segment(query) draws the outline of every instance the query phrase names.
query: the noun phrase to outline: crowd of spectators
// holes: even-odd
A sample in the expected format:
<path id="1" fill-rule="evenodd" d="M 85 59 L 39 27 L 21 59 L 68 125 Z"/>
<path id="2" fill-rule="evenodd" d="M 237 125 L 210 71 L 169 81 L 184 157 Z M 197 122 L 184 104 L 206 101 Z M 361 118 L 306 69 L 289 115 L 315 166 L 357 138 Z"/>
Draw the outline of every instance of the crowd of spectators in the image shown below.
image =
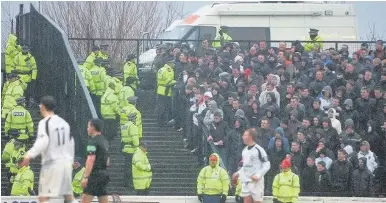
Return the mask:
<path id="1" fill-rule="evenodd" d="M 269 196 L 273 179 L 280 171 L 279 165 L 284 158 L 290 158 L 292 163 L 292 171 L 300 176 L 301 195 L 348 196 L 377 196 L 386 194 L 386 172 L 385 167 L 386 141 L 386 50 L 381 40 L 376 41 L 374 50 L 369 49 L 367 44 L 362 44 L 360 49 L 351 54 L 348 46 L 344 45 L 338 50 L 331 48 L 322 50 L 317 46 L 307 53 L 300 42 L 293 42 L 291 47 L 287 47 L 285 42 L 279 43 L 279 47 L 269 47 L 265 41 L 254 44 L 249 50 L 243 50 L 237 42 L 226 43 L 219 49 L 210 48 L 208 40 L 203 40 L 201 46 L 194 51 L 183 45 L 176 47 L 158 47 L 154 65 L 160 64 L 165 54 L 169 57 L 174 57 L 174 70 L 177 83 L 174 90 L 174 107 L 175 129 L 183 132 L 186 147 L 198 156 L 203 165 L 202 157 L 208 157 L 211 151 L 206 145 L 212 142 L 230 175 L 237 171 L 241 161 L 241 153 L 244 147 L 241 137 L 244 131 L 249 128 L 254 128 L 258 133 L 257 143 L 267 151 L 271 164 L 271 168 L 265 178 L 266 194 Z"/>

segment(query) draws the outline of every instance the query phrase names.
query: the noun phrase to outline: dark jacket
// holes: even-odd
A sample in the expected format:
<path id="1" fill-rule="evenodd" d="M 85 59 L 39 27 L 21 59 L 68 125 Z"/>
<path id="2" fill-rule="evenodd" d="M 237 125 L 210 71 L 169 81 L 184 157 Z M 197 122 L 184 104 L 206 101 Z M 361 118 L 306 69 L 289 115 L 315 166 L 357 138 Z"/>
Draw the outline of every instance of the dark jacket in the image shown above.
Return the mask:
<path id="1" fill-rule="evenodd" d="M 224 144 L 222 147 L 223 147 L 226 145 L 225 141 L 225 137 L 228 133 L 229 131 L 229 127 L 227 123 L 225 121 L 221 120 L 219 123 L 213 122 L 210 126 L 210 134 L 213 138 L 213 142 L 217 142 L 221 140 L 225 143 Z"/>
<path id="2" fill-rule="evenodd" d="M 316 191 L 319 192 L 318 196 L 326 196 L 330 195 L 330 194 L 332 187 L 333 184 L 332 183 L 331 176 L 328 170 L 326 168 L 325 170 L 320 172 L 316 172 L 316 178 L 317 184 Z"/>
<path id="3" fill-rule="evenodd" d="M 258 136 L 256 142 L 262 147 L 266 150 L 268 149 L 269 140 L 274 136 L 275 136 L 275 134 L 273 130 L 269 128 L 270 129 L 266 129 L 260 128 L 258 130 Z"/>
<path id="4" fill-rule="evenodd" d="M 246 127 L 242 126 L 242 122 L 243 121 L 239 120 L 240 124 L 240 127 L 236 129 L 235 127 L 231 130 L 230 130 L 226 137 L 226 143 L 228 159 L 228 164 L 227 168 L 231 173 L 236 172 L 238 163 L 240 162 L 242 153 L 244 146 L 242 139 L 243 131 L 244 133 L 245 128 Z"/>
<path id="5" fill-rule="evenodd" d="M 316 166 L 314 164 L 312 167 L 306 166 L 303 170 L 300 176 L 300 182 L 301 190 L 302 194 L 308 196 L 312 196 L 314 191 L 315 192 L 316 192 L 315 189 L 317 185 L 317 183 L 315 175 L 317 172 Z"/>
<path id="6" fill-rule="evenodd" d="M 342 142 L 345 146 L 348 145 L 352 146 L 355 151 L 359 151 L 359 145 L 361 141 L 362 140 L 360 135 L 354 132 L 349 134 L 345 131 L 343 131 L 340 135 Z"/>
<path id="7" fill-rule="evenodd" d="M 352 179 L 352 194 L 353 196 L 362 197 L 371 197 L 374 195 L 373 174 L 367 169 L 366 162 L 367 162 L 366 158 L 363 157 L 359 159 L 364 162 L 364 167 L 362 168 L 357 169 L 353 172 Z"/>
<path id="8" fill-rule="evenodd" d="M 286 153 L 283 148 L 283 146 L 279 151 L 275 146 L 267 151 L 268 155 L 271 165 L 270 169 L 267 173 L 267 175 L 272 176 L 274 176 L 280 173 L 280 165 L 283 160 L 285 157 Z"/>
<path id="9" fill-rule="evenodd" d="M 332 179 L 334 190 L 338 192 L 348 192 L 350 187 L 351 181 L 352 171 L 353 173 L 353 167 L 350 161 L 346 160 L 342 161 L 337 160 L 332 163 L 332 164 L 330 168 L 330 171 Z"/>

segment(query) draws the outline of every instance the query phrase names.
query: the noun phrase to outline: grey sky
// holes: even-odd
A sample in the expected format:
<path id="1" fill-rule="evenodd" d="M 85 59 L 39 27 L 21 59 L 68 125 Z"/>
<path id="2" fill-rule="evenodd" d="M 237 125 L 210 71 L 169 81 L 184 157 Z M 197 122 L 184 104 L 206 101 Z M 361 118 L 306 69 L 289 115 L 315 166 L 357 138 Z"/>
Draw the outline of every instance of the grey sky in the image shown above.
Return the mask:
<path id="1" fill-rule="evenodd" d="M 386 2 L 376 1 L 372 1 L 364 2 L 366 1 L 356 2 L 347 2 L 354 5 L 355 10 L 357 14 L 357 18 L 361 40 L 368 40 L 367 36 L 370 32 L 368 24 L 374 22 L 376 32 L 381 36 L 384 41 L 386 41 L 386 12 L 383 11 L 386 7 Z M 7 37 L 10 31 L 10 25 L 9 20 L 10 16 L 13 17 L 19 12 L 19 4 L 24 2 L 25 6 L 25 12 L 27 12 L 29 8 L 30 1 L 20 1 L 8 2 L 2 1 L 1 4 L 2 6 L 1 11 L 1 21 L 2 47 L 2 51 Z M 212 4 L 217 1 L 185 1 L 184 4 L 184 13 L 190 13 L 195 11 L 201 7 L 205 5 Z M 38 2 L 34 1 L 33 3 L 38 9 Z"/>

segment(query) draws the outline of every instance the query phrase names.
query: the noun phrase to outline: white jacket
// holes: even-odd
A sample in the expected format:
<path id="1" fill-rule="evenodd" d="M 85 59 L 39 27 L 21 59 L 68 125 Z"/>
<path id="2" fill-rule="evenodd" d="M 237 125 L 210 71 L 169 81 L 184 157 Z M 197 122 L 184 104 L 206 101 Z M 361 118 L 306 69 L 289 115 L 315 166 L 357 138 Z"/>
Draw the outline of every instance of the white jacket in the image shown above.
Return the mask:
<path id="1" fill-rule="evenodd" d="M 334 117 L 330 118 L 332 127 L 336 129 L 338 134 L 341 134 L 342 130 L 341 126 L 341 122 L 337 119 L 336 120 L 336 116 L 337 116 L 340 114 L 335 112 L 337 111 L 333 108 L 330 108 L 329 111 L 332 110 L 333 112 L 333 116 Z"/>
<path id="2" fill-rule="evenodd" d="M 364 157 L 367 159 L 367 168 L 373 173 L 376 168 L 378 167 L 377 158 L 375 154 L 370 150 L 366 153 L 361 151 L 358 153 L 358 159 Z"/>

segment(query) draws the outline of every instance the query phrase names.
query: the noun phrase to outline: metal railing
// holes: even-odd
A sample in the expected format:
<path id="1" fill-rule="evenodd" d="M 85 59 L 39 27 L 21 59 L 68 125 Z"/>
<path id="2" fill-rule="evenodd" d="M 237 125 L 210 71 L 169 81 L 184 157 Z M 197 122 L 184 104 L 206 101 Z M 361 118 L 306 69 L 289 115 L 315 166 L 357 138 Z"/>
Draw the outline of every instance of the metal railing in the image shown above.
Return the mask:
<path id="1" fill-rule="evenodd" d="M 76 151 L 79 156 L 84 155 L 84 146 L 87 141 L 87 128 L 88 120 L 92 118 L 98 118 L 95 109 L 84 81 L 82 77 L 67 37 L 63 30 L 50 19 L 44 15 L 40 13 L 31 5 L 30 12 L 20 16 L 20 27 L 18 35 L 21 43 L 27 43 L 31 48 L 31 52 L 37 61 L 38 72 L 36 84 L 35 99 L 40 100 L 41 96 L 50 95 L 55 97 L 58 103 L 57 114 L 64 118 L 71 125 L 71 134 L 75 137 Z"/>

